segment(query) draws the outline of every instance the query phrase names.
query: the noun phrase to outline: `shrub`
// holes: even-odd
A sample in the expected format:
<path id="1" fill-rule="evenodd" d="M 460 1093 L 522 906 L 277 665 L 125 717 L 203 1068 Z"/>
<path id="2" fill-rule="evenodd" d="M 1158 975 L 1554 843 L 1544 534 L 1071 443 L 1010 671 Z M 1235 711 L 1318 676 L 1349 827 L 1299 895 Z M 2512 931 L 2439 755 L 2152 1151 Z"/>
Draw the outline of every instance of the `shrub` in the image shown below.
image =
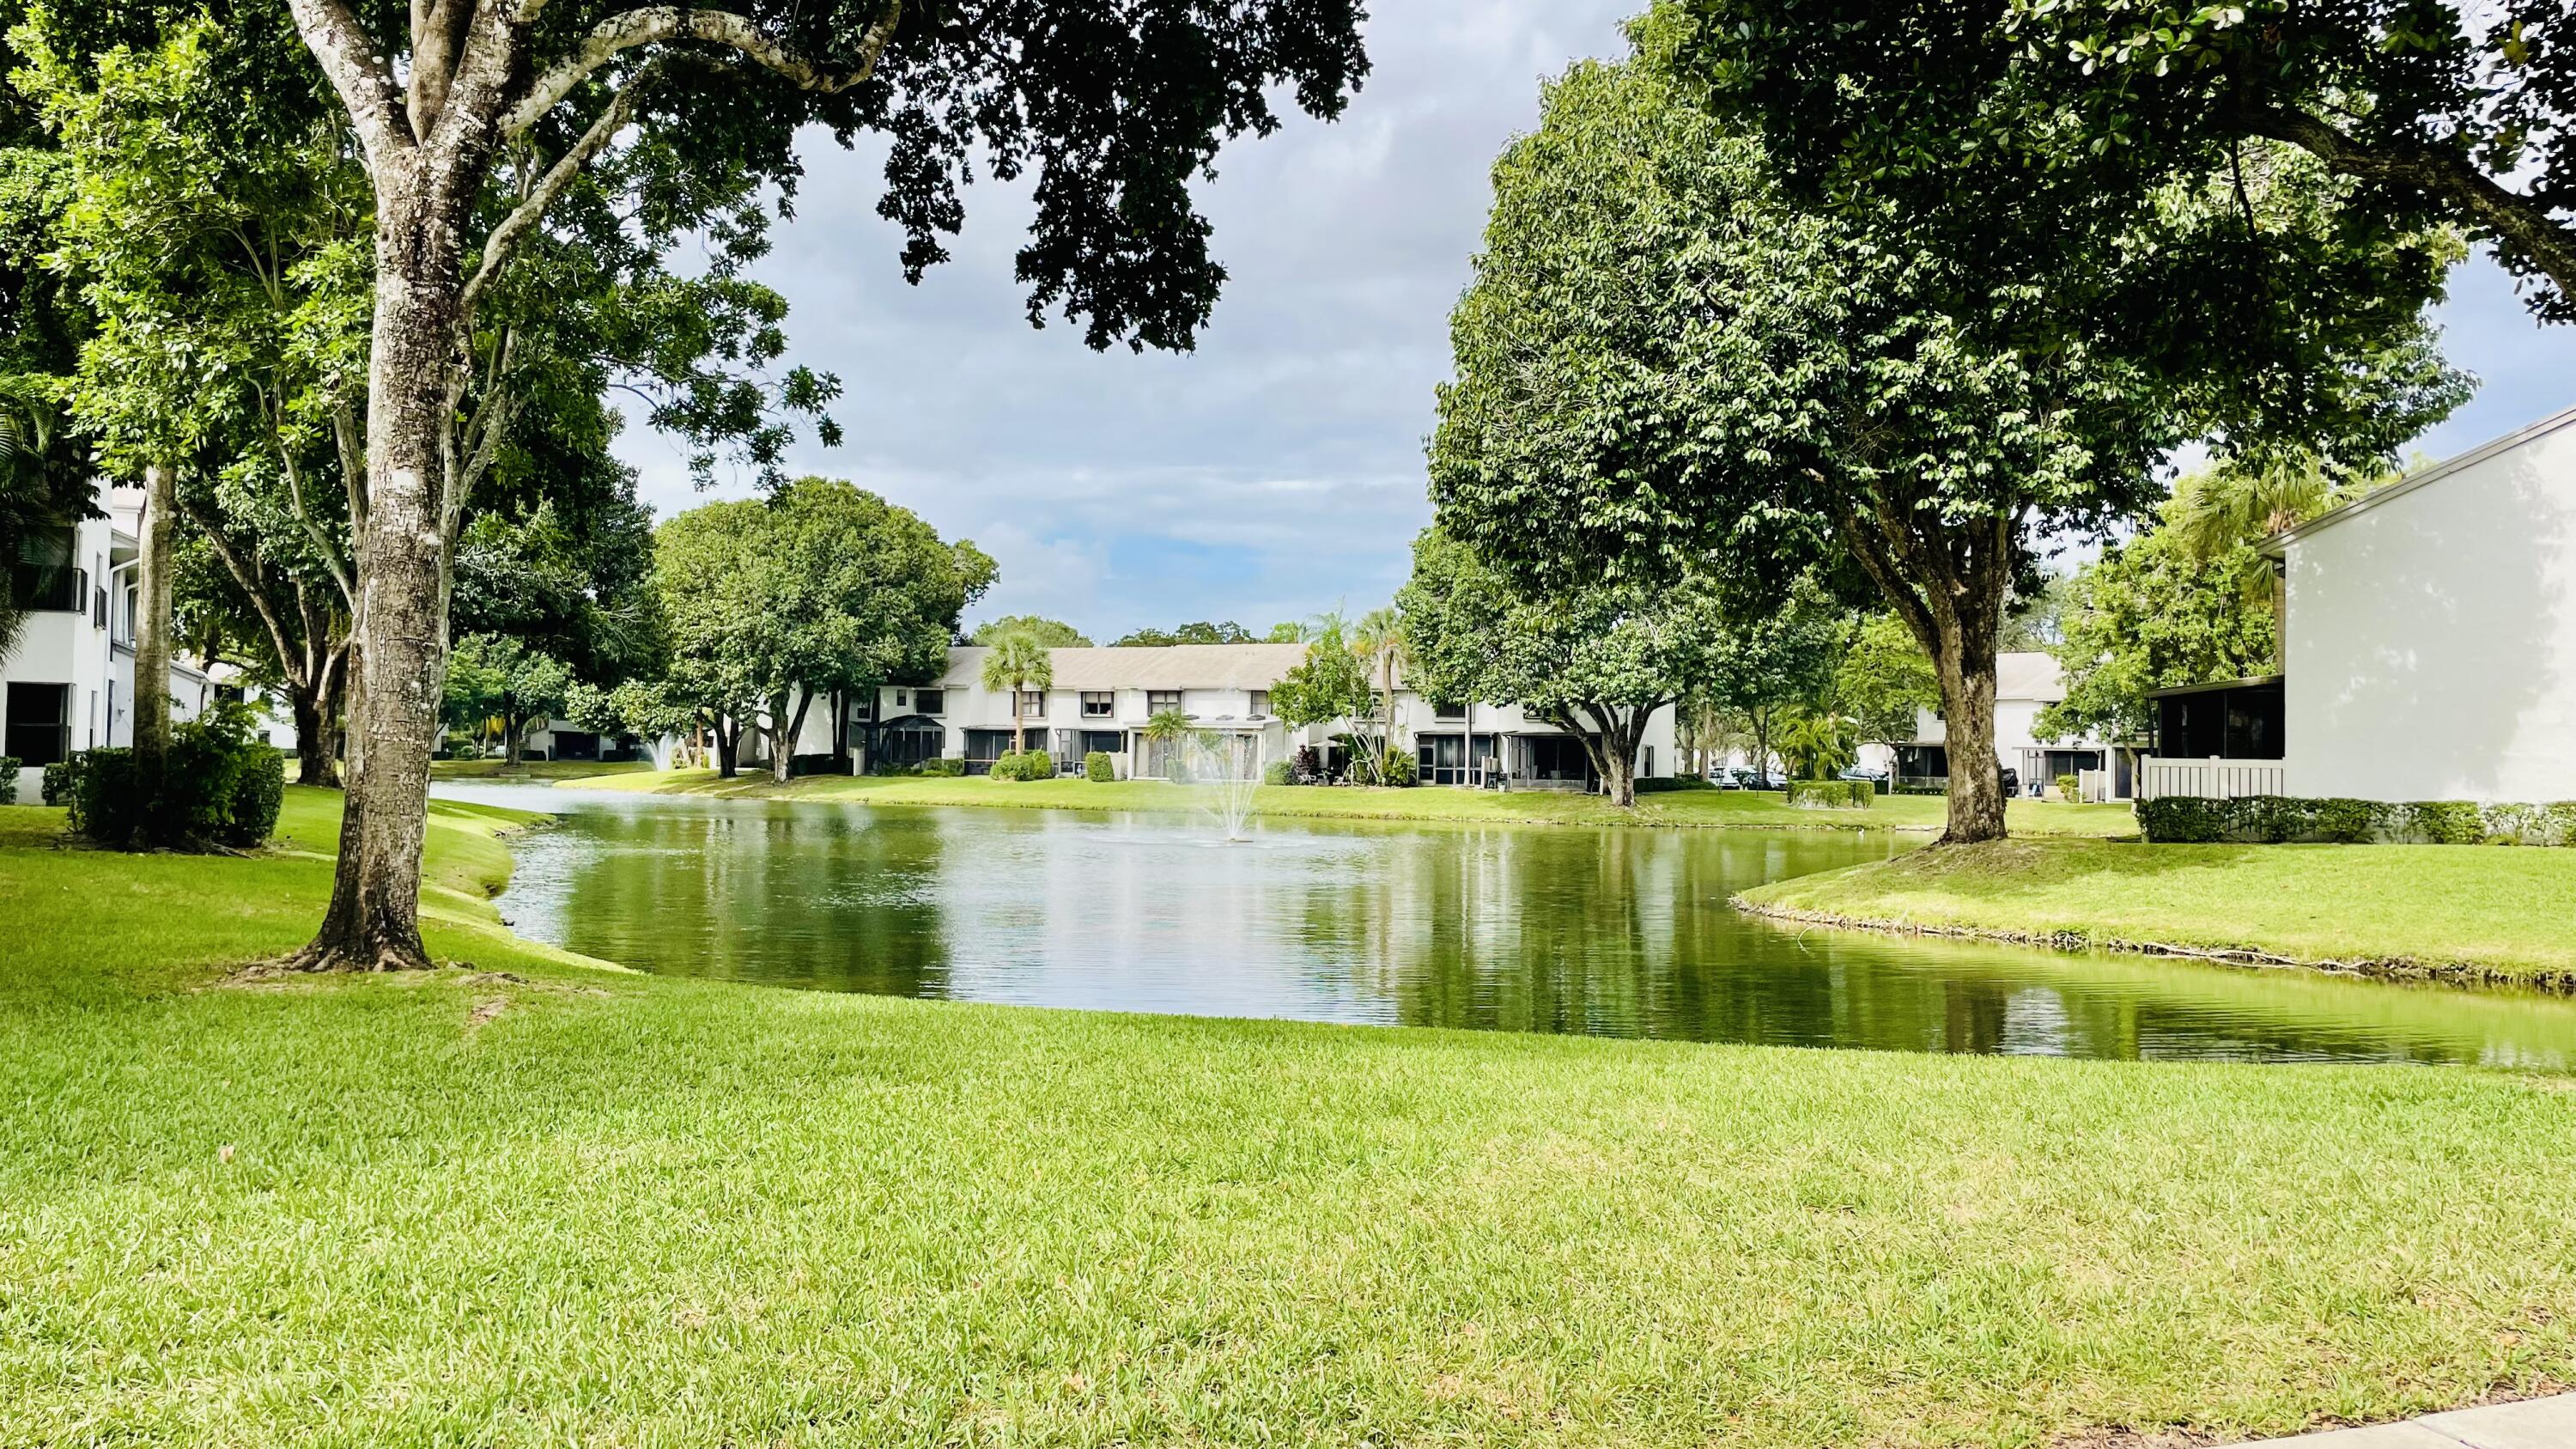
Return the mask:
<path id="1" fill-rule="evenodd" d="M 2144 839 L 2156 843 L 2211 843 L 2223 840 L 2227 831 L 2229 802 L 2198 797 L 2170 796 L 2138 802 L 2135 809 Z"/>
<path id="2" fill-rule="evenodd" d="M 1053 779 L 1058 773 L 1053 757 L 1043 750 L 1006 753 L 996 760 L 989 771 L 993 779 L 1026 782 Z"/>
<path id="3" fill-rule="evenodd" d="M 22 767 L 19 757 L 0 755 L 0 805 L 15 804 L 19 787 L 18 772 Z"/>
<path id="4" fill-rule="evenodd" d="M 2542 807 L 2544 822 L 2544 843 L 2555 846 L 2576 846 L 2576 802 L 2555 802 Z"/>
<path id="5" fill-rule="evenodd" d="M 1675 791 L 1705 790 L 1718 788 L 1704 777 L 1688 775 L 1639 779 L 1634 782 L 1636 790 L 1641 793 L 1657 793 Z"/>
<path id="6" fill-rule="evenodd" d="M 1296 767 L 1290 761 L 1274 761 L 1264 767 L 1264 781 L 1265 785 L 1282 786 L 1295 783 Z"/>
<path id="7" fill-rule="evenodd" d="M 1418 763 L 1411 754 L 1390 748 L 1385 757 L 1383 767 L 1383 783 L 1391 787 L 1408 788 L 1418 784 Z"/>
<path id="8" fill-rule="evenodd" d="M 83 756 L 76 753 L 62 761 L 43 767 L 40 785 L 42 802 L 47 805 L 69 805 L 74 792 Z"/>
<path id="9" fill-rule="evenodd" d="M 1084 761 L 1084 774 L 1089 781 L 1097 783 L 1107 783 L 1115 780 L 1115 768 L 1113 756 L 1105 751 L 1091 751 L 1086 754 Z"/>
<path id="10" fill-rule="evenodd" d="M 2545 815 L 2542 807 L 2528 804 L 2498 804 L 2485 807 L 2481 812 L 2484 837 L 2489 843 L 2520 845 L 2546 843 L 2544 832 Z"/>
<path id="11" fill-rule="evenodd" d="M 117 849 L 248 847 L 264 842 L 274 830 L 284 789 L 284 757 L 252 736 L 250 711 L 237 702 L 217 705 L 198 718 L 175 726 L 158 778 L 148 778 L 131 749 L 87 750 L 69 782 L 70 827 L 92 842 Z"/>
<path id="12" fill-rule="evenodd" d="M 1321 753 L 1314 745 L 1303 745 L 1296 750 L 1290 762 L 1290 783 L 1305 785 L 1321 783 L 1324 778 Z"/>
<path id="13" fill-rule="evenodd" d="M 2388 832 L 2393 811 L 2379 802 L 2342 798 L 2330 798 L 2312 802 L 2311 827 L 2317 837 L 2333 843 L 2361 843 Z"/>
<path id="14" fill-rule="evenodd" d="M 1785 797 L 1787 805 L 1798 808 L 1865 809 L 1873 808 L 1876 796 L 1875 783 L 1863 780 L 1794 780 L 1787 783 Z"/>
<path id="15" fill-rule="evenodd" d="M 2062 801 L 2069 803 L 2076 803 L 2080 797 L 2081 784 L 2079 775 L 2070 773 L 2056 775 L 2054 783 Z"/>
<path id="16" fill-rule="evenodd" d="M 923 761 L 917 768 L 921 776 L 949 778 L 962 777 L 965 773 L 965 761 L 957 758 L 940 757 Z"/>
<path id="17" fill-rule="evenodd" d="M 2476 803 L 2461 801 L 2411 802 L 2400 807 L 2401 826 L 2407 835 L 2434 844 L 2479 844 L 2485 837 L 2483 815 Z"/>

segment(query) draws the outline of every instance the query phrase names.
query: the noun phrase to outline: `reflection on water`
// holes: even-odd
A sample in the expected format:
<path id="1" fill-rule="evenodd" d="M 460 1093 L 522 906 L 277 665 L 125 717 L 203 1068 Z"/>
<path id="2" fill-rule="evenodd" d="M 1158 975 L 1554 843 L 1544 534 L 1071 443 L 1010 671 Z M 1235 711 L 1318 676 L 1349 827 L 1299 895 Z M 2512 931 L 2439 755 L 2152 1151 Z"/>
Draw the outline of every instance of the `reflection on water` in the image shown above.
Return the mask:
<path id="1" fill-rule="evenodd" d="M 2485 995 L 2106 955 L 2080 957 L 1967 943 L 1787 929 L 1738 916 L 1725 901 L 1743 887 L 1907 849 L 1884 834 L 1258 822 L 1253 841 L 1228 846 L 1206 824 L 1157 816 L 624 799 L 498 789 L 449 792 L 571 810 L 558 827 L 525 838 L 503 912 L 525 934 L 649 970 L 844 991 L 1087 1008 L 1842 1047 L 2096 1057 L 2475 1062 L 2561 1067 L 2576 1059 L 2576 1003 L 2528 996 Z"/>

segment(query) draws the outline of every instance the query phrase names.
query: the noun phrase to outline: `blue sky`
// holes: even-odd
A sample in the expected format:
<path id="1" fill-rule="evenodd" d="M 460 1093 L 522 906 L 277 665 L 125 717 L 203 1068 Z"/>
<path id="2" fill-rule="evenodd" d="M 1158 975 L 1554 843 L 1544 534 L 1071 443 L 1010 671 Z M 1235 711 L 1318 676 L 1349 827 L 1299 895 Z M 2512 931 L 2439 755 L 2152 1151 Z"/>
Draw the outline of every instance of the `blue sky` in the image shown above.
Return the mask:
<path id="1" fill-rule="evenodd" d="M 1449 374 L 1446 323 L 1485 221 L 1489 163 L 1510 136 L 1535 124 L 1538 82 L 1579 56 L 1619 54 L 1618 23 L 1639 0 L 1399 0 L 1368 24 L 1373 75 L 1339 123 L 1292 119 L 1277 136 L 1233 145 L 1201 192 L 1230 281 L 1193 354 L 1089 353 L 1071 328 L 1031 329 L 1010 269 L 1029 208 L 1018 190 L 987 185 L 969 193 L 966 233 L 920 287 L 906 287 L 896 270 L 897 234 L 873 213 L 882 153 L 812 142 L 798 212 L 756 274 L 789 297 L 792 360 L 839 373 L 849 393 L 833 411 L 848 433 L 842 448 L 800 447 L 794 468 L 852 478 L 994 554 L 1002 580 L 976 616 L 1031 611 L 1064 617 L 1101 640 L 1141 625 L 1232 618 L 1251 626 L 1384 602 L 1402 580 L 1410 538 L 1426 522 L 1421 445 L 1432 424 L 1432 387 Z M 2441 312 L 2450 357 L 2485 380 L 2475 399 L 2418 445 L 2441 457 L 2576 402 L 2576 327 L 2536 328 L 2492 262 L 2464 265 Z M 677 446 L 641 431 L 619 443 L 662 514 L 697 503 Z"/>

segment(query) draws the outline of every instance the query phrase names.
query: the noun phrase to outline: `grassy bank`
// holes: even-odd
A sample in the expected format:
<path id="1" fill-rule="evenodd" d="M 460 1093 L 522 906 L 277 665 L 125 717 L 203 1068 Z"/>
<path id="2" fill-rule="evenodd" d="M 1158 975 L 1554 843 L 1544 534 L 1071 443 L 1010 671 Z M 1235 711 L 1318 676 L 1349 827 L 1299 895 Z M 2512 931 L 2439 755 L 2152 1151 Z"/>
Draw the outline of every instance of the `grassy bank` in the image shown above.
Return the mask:
<path id="1" fill-rule="evenodd" d="M 434 760 L 431 767 L 433 779 L 516 780 L 555 781 L 599 779 L 605 777 L 651 773 L 651 761 L 604 762 L 598 761 L 526 761 L 514 768 L 499 759 L 461 760 Z"/>
<path id="2" fill-rule="evenodd" d="M 1745 893 L 1743 904 L 1800 919 L 1891 928 L 1956 931 L 2059 944 L 2242 954 L 2250 958 L 2406 975 L 2427 975 L 2576 988 L 2576 851 L 2459 846 L 2146 845 L 2135 843 L 2046 839 L 1928 852 L 1780 882 Z"/>
<path id="3" fill-rule="evenodd" d="M 52 812 L 0 810 L 0 1401 L 0 1443 L 421 1444 L 1429 1443 L 1810 1446 L 2096 1445 L 2106 1425 L 2244 1435 L 2404 1414 L 2576 1376 L 2576 1249 L 2562 1215 L 2576 1195 L 2576 1094 L 2565 1080 L 2494 1072 L 2172 1066 L 1704 1047 L 1075 1014 L 807 994 L 582 970 L 506 942 L 484 904 L 506 815 L 438 806 L 433 945 L 484 970 L 208 988 L 235 961 L 299 943 L 328 888 L 322 860 L 113 857 L 51 849 Z M 298 790 L 288 820 L 298 846 L 325 844 L 330 799 Z"/>
<path id="4" fill-rule="evenodd" d="M 1778 828 L 1939 830 L 1945 802 L 1934 796 L 1885 796 L 1865 811 L 1791 808 L 1774 792 L 1698 790 L 1642 794 L 1634 811 L 1618 809 L 1599 796 L 1543 791 L 1494 792 L 1445 787 L 1403 789 L 1306 786 L 1260 787 L 1254 800 L 1257 813 L 1283 817 Z M 1040 782 L 995 781 L 988 778 L 810 776 L 779 785 L 764 775 L 746 774 L 726 782 L 709 769 L 637 773 L 588 783 L 586 787 L 661 793 L 923 805 L 1188 812 L 1202 808 L 1203 792 L 1153 779 L 1097 783 L 1072 777 Z M 2024 800 L 2010 805 L 2012 828 L 2025 834 L 2107 836 L 2134 834 L 2135 822 L 2127 807 Z"/>

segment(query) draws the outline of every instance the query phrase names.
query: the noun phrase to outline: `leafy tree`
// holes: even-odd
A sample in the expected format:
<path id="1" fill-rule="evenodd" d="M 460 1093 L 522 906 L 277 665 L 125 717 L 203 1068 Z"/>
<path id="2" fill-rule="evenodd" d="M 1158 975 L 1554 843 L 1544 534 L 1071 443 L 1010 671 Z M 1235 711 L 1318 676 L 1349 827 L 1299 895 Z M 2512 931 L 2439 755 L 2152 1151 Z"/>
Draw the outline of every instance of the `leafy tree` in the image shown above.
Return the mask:
<path id="1" fill-rule="evenodd" d="M 1798 171 L 1825 188 L 1896 194 L 1907 208 L 1995 238 L 2048 230 L 2059 207 L 2147 212 L 2159 188 L 2251 168 L 2267 145 L 2290 145 L 2359 187 L 2354 213 L 2394 233 L 2440 220 L 2491 242 L 2511 271 L 2541 279 L 2529 301 L 2544 319 L 2576 318 L 2576 17 L 2563 6 L 2432 0 L 2272 0 L 2176 7 L 2139 0 L 1675 0 L 1668 36 L 1683 66 L 1759 116 Z"/>
<path id="2" fill-rule="evenodd" d="M 1307 628 L 1303 623 L 1291 620 L 1274 624 L 1263 637 L 1261 642 L 1272 643 L 1295 643 L 1306 642 Z"/>
<path id="3" fill-rule="evenodd" d="M 80 508 L 62 480 L 77 475 L 76 469 L 55 456 L 59 410 L 47 381 L 36 374 L 0 374 L 0 564 L 15 565 L 26 542 L 37 529 L 57 525 L 68 515 L 77 516 Z M 0 659 L 5 657 L 24 618 L 11 593 L 0 592 Z"/>
<path id="4" fill-rule="evenodd" d="M 1015 736 L 1015 749 L 1026 750 L 1027 730 L 1020 707 L 1020 693 L 1032 690 L 1043 692 L 1053 687 L 1053 669 L 1048 645 L 1034 632 L 1015 632 L 1002 635 L 993 641 L 981 664 L 981 685 L 989 692 L 1008 692 Z"/>
<path id="5" fill-rule="evenodd" d="M 1856 762 L 1860 731 L 1859 723 L 1829 698 L 1795 705 L 1788 710 L 1780 725 L 1780 747 L 1797 779 L 1829 781 Z"/>
<path id="6" fill-rule="evenodd" d="M 744 730 L 766 735 L 776 779 L 786 779 L 805 718 L 817 697 L 936 674 L 962 611 L 993 581 L 993 563 L 969 542 L 948 543 L 914 514 L 844 481 L 806 477 L 767 499 L 709 504 L 674 517 L 656 533 L 655 583 L 668 633 L 671 662 L 660 693 L 665 705 L 706 719 L 716 738 L 720 774 L 733 775 Z"/>
<path id="7" fill-rule="evenodd" d="M 1585 64 L 1548 89 L 1542 129 L 1514 144 L 1495 169 L 1496 204 L 1475 279 L 1453 318 L 1457 381 L 1442 390 L 1430 479 L 1442 525 L 1538 587 L 1671 581 L 1703 568 L 1779 588 L 1829 555 L 1847 559 L 1925 648 L 1940 686 L 1952 760 L 1946 842 L 1997 839 L 2006 827 L 1994 741 L 1995 658 L 2010 597 L 2037 586 L 2035 539 L 2101 530 L 2157 497 L 2157 460 L 2211 423 L 2188 392 L 2126 350 L 2118 334 L 2051 331 L 2042 346 L 1995 346 L 1985 339 L 2047 294 L 2014 289 L 1982 297 L 1976 273 L 1940 252 L 1785 204 L 1759 143 L 1690 104 L 1645 68 Z M 2457 397 L 2450 376 L 2429 355 L 2416 308 L 2440 272 L 2413 253 L 2377 244 L 2339 261 L 2369 308 L 2314 331 L 2314 395 L 2302 417 L 2334 416 L 2352 453 L 2391 447 Z M 2261 218 L 2332 255 L 2340 216 L 2312 167 L 2283 166 L 2247 199 Z M 2091 238 L 2116 255 L 2126 234 Z"/>
<path id="8" fill-rule="evenodd" d="M 1834 671 L 1831 694 L 1853 722 L 1861 739 L 1882 745 L 1914 740 L 1921 712 L 1937 712 L 1941 703 L 1938 683 L 1930 659 L 1907 625 L 1890 613 L 1875 613 L 1862 618 Z"/>
<path id="9" fill-rule="evenodd" d="M 850 144 L 864 130 L 892 139 L 882 211 L 907 230 L 902 266 L 911 277 L 946 256 L 940 237 L 961 225 L 958 184 L 976 155 L 1004 179 L 1035 169 L 1034 233 L 1017 259 L 1035 321 L 1059 306 L 1091 343 L 1183 348 L 1207 316 L 1221 278 L 1188 187 L 1228 137 L 1275 128 L 1274 94 L 1332 115 L 1362 71 L 1356 0 L 1256 0 L 1219 9 L 1159 4 L 1065 7 L 980 0 L 941 5 L 748 0 L 726 9 L 616 1 L 446 0 L 404 8 L 292 0 L 287 7 L 343 109 L 374 186 L 377 287 L 368 356 L 366 516 L 357 530 L 358 568 L 369 602 L 358 623 L 360 749 L 343 836 L 347 866 L 309 965 L 424 966 L 415 917 L 430 724 L 407 702 L 437 698 L 443 655 L 446 541 L 461 510 L 456 462 L 475 457 L 474 416 L 456 405 L 472 379 L 457 343 L 491 327 L 487 309 L 513 286 L 513 260 L 588 200 L 651 239 L 702 231 L 756 251 L 762 187 L 793 197 L 796 137 L 811 124 Z"/>
<path id="10" fill-rule="evenodd" d="M 536 723 L 564 713 L 575 681 L 564 662 L 528 648 L 522 641 L 499 635 L 481 633 L 456 640 L 442 705 L 448 723 L 475 731 L 494 718 L 500 722 L 506 768 L 521 767 L 527 730 Z"/>
<path id="11" fill-rule="evenodd" d="M 1376 711 L 1376 696 L 1367 669 L 1346 636 L 1345 625 L 1338 615 L 1328 615 L 1316 628 L 1302 660 L 1286 672 L 1271 690 L 1271 711 L 1291 730 L 1344 719 L 1364 721 Z M 1382 778 L 1384 749 L 1358 752 L 1378 756 L 1358 764 L 1364 778 L 1374 782 Z"/>
<path id="12" fill-rule="evenodd" d="M 1167 630 L 1150 627 L 1136 630 L 1112 642 L 1114 647 L 1167 647 L 1177 645 L 1237 644 L 1255 642 L 1255 637 L 1238 623 L 1229 620 L 1221 623 L 1195 621 Z"/>
<path id="13" fill-rule="evenodd" d="M 1005 615 L 977 626 L 969 642 L 979 645 L 993 645 L 1006 635 L 1027 634 L 1048 648 L 1092 647 L 1091 640 L 1067 623 L 1033 614 Z"/>
<path id="14" fill-rule="evenodd" d="M 1636 771 L 1647 725 L 1656 711 L 1679 703 L 1695 681 L 1706 678 L 1724 630 L 1716 591 L 1693 582 L 1654 588 L 1616 582 L 1540 595 L 1521 592 L 1468 547 L 1434 527 L 1416 539 L 1412 575 L 1398 596 L 1418 689 L 1434 699 L 1511 701 L 1581 741 L 1613 804 L 1634 806 Z"/>
<path id="15" fill-rule="evenodd" d="M 1692 696 L 1710 711 L 1735 725 L 1735 733 L 1749 741 L 1758 783 L 1768 787 L 1773 756 L 1780 753 L 1787 723 L 1794 713 L 1829 692 L 1838 663 L 1845 657 L 1846 615 L 1816 580 L 1807 577 L 1794 586 L 1783 606 L 1757 618 L 1741 621 L 1714 640 L 1701 672 L 1692 680 Z"/>

